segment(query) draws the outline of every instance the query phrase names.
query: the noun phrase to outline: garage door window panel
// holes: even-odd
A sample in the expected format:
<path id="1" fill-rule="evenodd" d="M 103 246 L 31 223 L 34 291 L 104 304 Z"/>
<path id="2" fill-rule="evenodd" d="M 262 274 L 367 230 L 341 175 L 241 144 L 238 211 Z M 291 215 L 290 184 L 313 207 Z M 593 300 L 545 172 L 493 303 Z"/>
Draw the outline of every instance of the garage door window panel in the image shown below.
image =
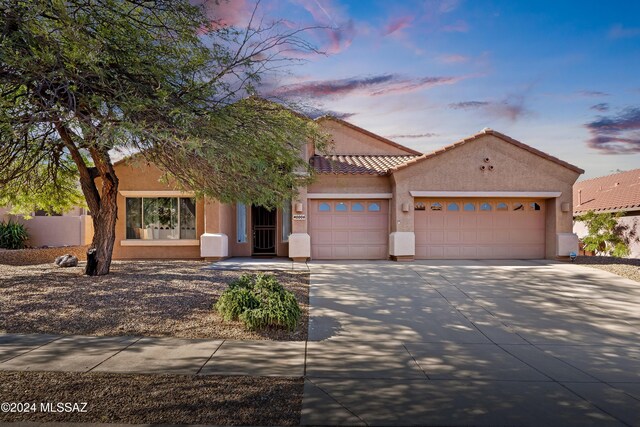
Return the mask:
<path id="1" fill-rule="evenodd" d="M 433 202 L 435 203 L 431 203 L 430 208 L 431 211 L 435 211 L 437 212 L 442 211 L 442 204 L 438 202 Z"/>
<path id="2" fill-rule="evenodd" d="M 381 210 L 380 204 L 376 203 L 369 203 L 368 206 L 367 210 L 370 212 L 380 212 Z"/>
<path id="3" fill-rule="evenodd" d="M 525 212 L 524 211 L 524 207 L 523 203 L 518 202 L 513 204 L 513 211 Z"/>
<path id="4" fill-rule="evenodd" d="M 352 212 L 362 212 L 366 209 L 364 209 L 364 205 L 361 203 L 357 202 L 352 204 L 351 209 Z"/>
<path id="5" fill-rule="evenodd" d="M 480 211 L 491 211 L 492 209 L 492 208 L 491 204 L 490 204 L 486 202 L 480 204 Z"/>
<path id="6" fill-rule="evenodd" d="M 335 211 L 338 212 L 347 212 L 348 210 L 346 203 L 342 202 L 340 202 L 335 205 Z"/>
<path id="7" fill-rule="evenodd" d="M 318 205 L 318 211 L 321 212 L 330 212 L 331 210 L 331 205 L 328 203 L 323 202 Z"/>
<path id="8" fill-rule="evenodd" d="M 456 203 L 449 203 L 447 207 L 447 210 L 450 211 L 459 211 L 459 205 Z"/>
<path id="9" fill-rule="evenodd" d="M 464 204 L 464 211 L 468 212 L 472 212 L 476 210 L 475 204 L 473 203 L 469 203 L 469 202 Z"/>

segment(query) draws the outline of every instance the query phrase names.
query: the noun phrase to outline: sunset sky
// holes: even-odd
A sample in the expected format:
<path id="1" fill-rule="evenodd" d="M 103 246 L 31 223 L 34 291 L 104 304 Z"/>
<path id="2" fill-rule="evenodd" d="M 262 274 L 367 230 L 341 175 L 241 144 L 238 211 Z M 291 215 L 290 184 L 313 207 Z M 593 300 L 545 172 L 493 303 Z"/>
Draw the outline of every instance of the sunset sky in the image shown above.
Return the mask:
<path id="1" fill-rule="evenodd" d="M 322 28 L 305 33 L 306 38 L 326 54 L 304 56 L 304 60 L 262 88 L 265 95 L 285 98 L 312 106 L 317 114 L 329 112 L 350 122 L 420 151 L 428 152 L 489 127 L 585 169 L 582 179 L 640 167 L 640 1 L 515 1 L 445 0 L 423 1 L 262 0 L 257 13 L 267 20 L 281 19 L 290 28 L 318 26 Z M 241 26 L 246 23 L 256 3 L 252 0 L 233 0 L 219 5 L 217 16 L 231 25 Z"/>

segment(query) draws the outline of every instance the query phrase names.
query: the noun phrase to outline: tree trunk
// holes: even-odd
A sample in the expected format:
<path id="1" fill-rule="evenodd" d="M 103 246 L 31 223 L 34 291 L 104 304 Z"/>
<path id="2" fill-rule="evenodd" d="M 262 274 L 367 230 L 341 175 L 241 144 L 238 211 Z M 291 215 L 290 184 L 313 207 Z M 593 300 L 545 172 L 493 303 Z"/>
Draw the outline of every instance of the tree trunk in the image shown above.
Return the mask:
<path id="1" fill-rule="evenodd" d="M 92 211 L 92 216 L 94 228 L 94 234 L 91 245 L 87 253 L 87 265 L 85 271 L 85 275 L 96 276 L 105 275 L 109 273 L 112 257 L 112 253 L 115 241 L 115 230 L 117 218 L 117 190 L 118 186 L 117 181 L 115 183 L 103 184 L 99 210 L 95 215 Z"/>
<path id="2" fill-rule="evenodd" d="M 108 147 L 92 144 L 96 141 L 84 141 L 84 145 L 89 152 L 95 166 L 89 167 L 74 140 L 80 140 L 79 136 L 69 129 L 61 121 L 56 121 L 54 124 L 65 146 L 69 151 L 78 169 L 81 188 L 92 216 L 94 231 L 92 243 L 87 253 L 87 265 L 85 271 L 85 275 L 96 276 L 105 275 L 109 273 L 112 257 L 112 252 L 115 240 L 115 229 L 117 218 L 117 194 L 119 181 L 114 170 L 108 151 Z M 101 182 L 101 191 L 99 191 L 95 181 L 99 178 Z"/>

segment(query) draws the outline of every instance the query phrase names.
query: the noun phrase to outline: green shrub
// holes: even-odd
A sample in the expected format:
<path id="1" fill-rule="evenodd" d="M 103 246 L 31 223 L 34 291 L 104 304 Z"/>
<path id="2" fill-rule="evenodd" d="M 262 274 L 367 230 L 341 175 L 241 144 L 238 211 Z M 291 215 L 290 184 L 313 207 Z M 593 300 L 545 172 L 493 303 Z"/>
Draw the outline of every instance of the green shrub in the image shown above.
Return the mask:
<path id="1" fill-rule="evenodd" d="M 27 230 L 22 224 L 10 221 L 6 222 L 0 222 L 0 248 L 9 249 L 24 249 L 25 243 L 29 236 Z"/>
<path id="2" fill-rule="evenodd" d="M 596 252 L 599 255 L 618 257 L 626 257 L 630 255 L 629 241 L 635 237 L 635 232 L 628 230 L 628 225 L 619 224 L 618 219 L 624 216 L 625 212 L 609 213 L 596 213 L 593 211 L 589 211 L 581 216 L 576 217 L 576 221 L 583 221 L 587 227 L 588 233 L 582 240 L 584 245 L 584 250 Z"/>
<path id="3" fill-rule="evenodd" d="M 302 313 L 294 294 L 283 287 L 274 276 L 261 274 L 253 275 L 245 274 L 233 281 L 215 304 L 215 308 L 226 321 L 239 320 L 243 322 L 248 329 L 255 330 L 270 327 L 283 327 L 294 331 Z"/>

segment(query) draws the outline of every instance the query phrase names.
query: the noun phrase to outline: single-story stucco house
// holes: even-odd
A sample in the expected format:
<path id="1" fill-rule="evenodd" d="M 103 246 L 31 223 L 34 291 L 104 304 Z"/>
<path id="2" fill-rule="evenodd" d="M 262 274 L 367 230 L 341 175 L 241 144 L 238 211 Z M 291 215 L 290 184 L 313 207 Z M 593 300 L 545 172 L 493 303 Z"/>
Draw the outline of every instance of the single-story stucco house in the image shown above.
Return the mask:
<path id="1" fill-rule="evenodd" d="M 493 130 L 487 129 L 432 153 L 423 154 L 336 118 L 323 117 L 316 120 L 333 138 L 329 153 L 318 153 L 312 145 L 306 146 L 304 156 L 318 173 L 315 182 L 299 191 L 299 196 L 283 209 L 270 211 L 258 206 L 219 203 L 215 200 L 196 200 L 192 194 L 175 191 L 159 181 L 160 171 L 152 165 L 120 160 L 115 166 L 120 182 L 118 202 L 119 215 L 114 259 L 203 258 L 215 260 L 231 256 L 267 255 L 289 257 L 296 260 L 313 259 L 494 259 L 557 258 L 577 250 L 577 237 L 572 231 L 572 186 L 583 170 Z"/>
<path id="2" fill-rule="evenodd" d="M 625 235 L 629 238 L 630 258 L 640 258 L 640 169 L 632 170 L 577 182 L 573 187 L 574 211 L 574 216 L 578 216 L 592 210 L 597 213 L 618 212 L 624 212 L 624 216 L 618 219 L 618 223 L 627 228 Z M 587 235 L 587 230 L 584 222 L 576 221 L 573 230 L 581 238 Z"/>

